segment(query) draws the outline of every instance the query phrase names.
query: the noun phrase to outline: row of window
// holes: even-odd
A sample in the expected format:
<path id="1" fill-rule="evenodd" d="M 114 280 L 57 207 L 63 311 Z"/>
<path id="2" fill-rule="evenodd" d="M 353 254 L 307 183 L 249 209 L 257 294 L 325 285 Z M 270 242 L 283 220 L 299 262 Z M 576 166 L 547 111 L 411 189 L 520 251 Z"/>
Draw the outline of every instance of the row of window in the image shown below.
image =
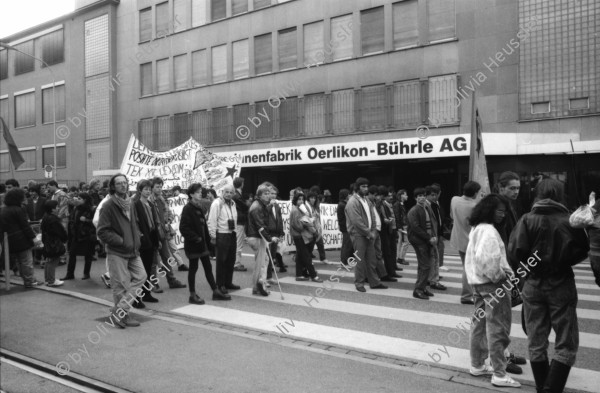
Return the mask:
<path id="1" fill-rule="evenodd" d="M 167 150 L 185 142 L 191 135 L 203 145 L 208 145 L 309 136 L 332 135 L 396 129 L 416 129 L 420 124 L 429 123 L 438 126 L 442 124 L 458 124 L 459 112 L 455 102 L 457 75 L 445 75 L 422 80 L 409 80 L 387 85 L 366 86 L 359 89 L 348 89 L 299 97 L 282 97 L 254 103 L 211 109 L 141 120 L 139 122 L 139 139 L 148 147 L 155 150 Z M 240 139 L 249 135 L 249 139 Z"/>
<path id="2" fill-rule="evenodd" d="M 47 165 L 54 166 L 54 147 L 43 147 L 41 150 L 41 166 L 37 165 L 38 160 L 37 153 L 38 149 L 35 147 L 28 147 L 24 148 L 20 148 L 19 150 L 25 162 L 16 171 L 24 171 L 42 169 Z M 57 168 L 66 168 L 67 162 L 66 145 L 56 147 Z M 0 172 L 10 172 L 10 166 L 9 162 L 10 158 L 8 151 L 0 151 Z"/>
<path id="3" fill-rule="evenodd" d="M 64 83 L 55 85 L 54 92 L 52 86 L 46 86 L 41 89 L 41 102 L 42 124 L 49 124 L 53 123 L 54 117 L 54 110 L 56 110 L 56 122 L 65 121 L 66 114 L 65 99 L 65 87 Z M 18 128 L 36 126 L 37 121 L 36 108 L 36 89 L 30 89 L 20 93 L 18 92 L 13 95 L 14 101 L 13 112 L 14 124 L 14 128 Z M 9 124 L 10 118 L 9 101 L 8 97 L 0 99 L 0 116 Z M 56 108 L 53 104 L 54 93 L 56 96 Z"/>
<path id="4" fill-rule="evenodd" d="M 64 61 L 64 33 L 62 28 L 60 29 L 31 40 L 15 45 L 15 49 L 24 53 L 10 50 L 13 61 L 13 74 L 14 76 L 34 71 L 36 61 L 32 56 L 39 57 L 49 66 L 60 63 Z M 8 78 L 9 55 L 8 54 L 9 50 L 4 49 L 0 51 L 0 80 Z M 40 67 L 46 67 L 43 63 Z"/>
<path id="5" fill-rule="evenodd" d="M 204 25 L 216 21 L 273 5 L 290 1 L 291 0 L 172 0 L 172 9 L 167 1 L 139 11 L 139 41 L 143 42 L 162 37 L 168 34 L 177 32 Z"/>
<path id="6" fill-rule="evenodd" d="M 347 59 L 360 56 L 382 53 L 387 46 L 394 50 L 416 46 L 421 42 L 428 42 L 455 37 L 454 0 L 428 1 L 427 15 L 420 18 L 428 21 L 429 31 L 428 39 L 420 41 L 418 32 L 419 10 L 417 0 L 408 0 L 392 4 L 392 26 L 385 25 L 384 6 L 360 11 L 359 29 L 353 21 L 354 15 L 350 14 L 334 17 L 327 21 L 320 21 L 286 29 L 216 46 L 146 63 L 140 66 L 141 96 L 145 96 L 212 84 L 280 71 Z M 360 34 L 360 47 L 354 48 L 354 34 Z M 393 33 L 388 35 L 393 42 L 386 46 L 386 28 Z"/>

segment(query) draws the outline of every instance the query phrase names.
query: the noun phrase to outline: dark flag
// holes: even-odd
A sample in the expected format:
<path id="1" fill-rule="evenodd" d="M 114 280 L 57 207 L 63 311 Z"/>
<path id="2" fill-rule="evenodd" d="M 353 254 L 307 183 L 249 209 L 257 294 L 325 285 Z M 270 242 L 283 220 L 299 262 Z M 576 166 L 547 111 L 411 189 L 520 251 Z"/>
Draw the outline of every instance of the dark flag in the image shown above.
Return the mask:
<path id="1" fill-rule="evenodd" d="M 469 171 L 469 180 L 478 182 L 481 186 L 481 191 L 486 195 L 490 193 L 490 189 L 486 162 L 482 136 L 482 122 L 475 101 L 475 93 L 473 93 L 472 98 L 471 134 L 470 152 Z"/>
<path id="2" fill-rule="evenodd" d="M 25 161 L 18 149 L 17 145 L 16 145 L 12 136 L 9 131 L 8 127 L 2 117 L 0 117 L 0 129 L 8 146 L 8 150 L 10 155 L 10 157 L 15 169 L 18 169 Z"/>

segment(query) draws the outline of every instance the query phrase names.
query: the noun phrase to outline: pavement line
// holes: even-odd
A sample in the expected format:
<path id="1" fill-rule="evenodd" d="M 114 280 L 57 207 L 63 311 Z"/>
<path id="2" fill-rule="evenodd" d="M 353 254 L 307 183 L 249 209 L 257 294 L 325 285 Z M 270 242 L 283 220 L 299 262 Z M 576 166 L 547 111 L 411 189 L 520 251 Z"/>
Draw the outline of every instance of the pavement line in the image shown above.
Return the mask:
<path id="1" fill-rule="evenodd" d="M 326 345 L 335 345 L 360 351 L 376 352 L 389 356 L 400 356 L 423 362 L 430 362 L 439 357 L 437 364 L 454 367 L 458 364 L 464 366 L 458 368 L 464 371 L 470 364 L 469 350 L 386 336 L 346 329 L 326 326 L 297 320 L 284 321 L 281 317 L 277 317 L 208 305 L 199 306 L 190 305 L 171 310 L 177 313 L 243 327 L 270 331 L 274 335 L 279 336 L 280 332 L 276 326 L 283 326 L 288 332 L 281 337 L 321 342 Z M 596 391 L 597 385 L 595 381 L 600 380 L 600 372 L 584 369 L 572 368 L 567 384 L 568 388 L 592 392 Z M 523 374 L 518 376 L 518 380 L 533 381 L 533 376 L 529 367 L 523 367 Z"/>
<path id="2" fill-rule="evenodd" d="M 380 289 L 370 289 L 367 285 L 365 287 L 370 295 L 385 296 L 392 297 L 413 299 L 413 290 L 409 290 L 390 288 L 384 290 Z M 429 301 L 453 304 L 460 304 L 459 300 L 460 296 L 455 294 L 453 295 L 447 295 L 436 291 L 435 296 L 430 298 Z M 294 277 L 287 277 L 279 279 L 280 283 L 290 284 L 294 285 L 324 288 L 323 283 L 317 283 L 306 281 L 297 282 Z M 577 311 L 578 318 L 600 320 L 600 311 L 596 310 L 584 309 L 578 308 Z M 328 281 L 335 287 L 332 289 L 348 292 L 358 292 L 353 284 L 333 282 L 323 277 L 324 281 Z M 521 311 L 521 305 L 513 308 L 514 311 Z M 313 295 L 311 292 L 309 296 Z M 337 275 L 339 278 L 340 274 Z"/>
<path id="3" fill-rule="evenodd" d="M 470 315 L 463 317 L 452 315 L 381 306 L 315 297 L 315 298 L 289 293 L 284 293 L 285 300 L 281 300 L 274 292 L 272 296 L 265 297 L 252 295 L 250 287 L 237 291 L 231 291 L 231 295 L 289 305 L 311 307 L 317 309 L 385 319 L 455 329 L 459 336 L 457 344 L 460 340 L 460 334 L 465 335 L 468 341 L 470 325 Z M 589 348 L 600 349 L 600 335 L 579 332 L 580 346 Z M 526 335 L 522 330 L 521 325 L 512 323 L 511 328 L 511 337 L 527 339 Z M 552 330 L 549 341 L 555 343 L 555 334 Z M 448 342 L 452 342 L 448 332 Z"/>

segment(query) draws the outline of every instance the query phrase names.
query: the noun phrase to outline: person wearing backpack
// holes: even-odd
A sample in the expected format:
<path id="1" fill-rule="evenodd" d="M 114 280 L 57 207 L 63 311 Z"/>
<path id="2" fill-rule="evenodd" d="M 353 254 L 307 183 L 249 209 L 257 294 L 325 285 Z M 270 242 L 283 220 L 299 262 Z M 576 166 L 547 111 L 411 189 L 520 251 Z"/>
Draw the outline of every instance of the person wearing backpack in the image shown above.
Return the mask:
<path id="1" fill-rule="evenodd" d="M 57 287 L 63 285 L 64 281 L 55 278 L 55 269 L 59 262 L 61 256 L 64 255 L 66 250 L 64 245 L 67 240 L 67 233 L 62 224 L 62 220 L 58 216 L 58 208 L 59 202 L 55 200 L 49 200 L 44 203 L 44 215 L 42 219 L 40 229 L 41 229 L 44 254 L 46 255 L 47 259 L 45 266 L 45 281 L 47 286 L 52 287 Z"/>

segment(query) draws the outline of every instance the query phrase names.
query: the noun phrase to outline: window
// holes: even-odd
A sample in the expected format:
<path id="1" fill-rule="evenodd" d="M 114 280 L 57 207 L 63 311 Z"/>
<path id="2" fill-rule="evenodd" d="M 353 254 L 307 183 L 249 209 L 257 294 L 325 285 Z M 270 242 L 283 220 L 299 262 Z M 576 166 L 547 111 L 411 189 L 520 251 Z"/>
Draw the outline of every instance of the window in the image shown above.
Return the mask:
<path id="1" fill-rule="evenodd" d="M 190 0 L 173 0 L 173 32 L 177 32 L 185 30 L 187 26 L 188 15 L 187 4 Z"/>
<path id="2" fill-rule="evenodd" d="M 208 0 L 192 0 L 192 27 L 200 26 L 206 24 L 207 20 L 207 15 L 206 5 Z"/>
<path id="3" fill-rule="evenodd" d="M 42 90 L 42 120 L 43 124 L 53 123 L 54 113 L 54 109 L 56 109 L 56 121 L 65 121 L 65 84 L 54 86 L 56 98 L 56 108 L 54 108 L 53 101 L 53 87 L 46 88 Z"/>
<path id="4" fill-rule="evenodd" d="M 0 80 L 6 79 L 8 76 L 8 50 L 0 50 Z"/>
<path id="5" fill-rule="evenodd" d="M 354 131 L 354 100 L 355 94 L 353 89 L 346 89 L 332 92 L 332 106 L 333 128 L 334 133 L 338 134 L 352 132 Z"/>
<path id="6" fill-rule="evenodd" d="M 227 45 L 221 45 L 212 48 L 212 83 L 218 83 L 227 81 Z"/>
<path id="7" fill-rule="evenodd" d="M 232 16 L 247 12 L 248 10 L 248 0 L 232 0 Z"/>
<path id="8" fill-rule="evenodd" d="M 331 48 L 328 49 L 333 52 L 332 60 L 337 60 L 351 58 L 353 54 L 352 16 L 351 13 L 350 15 L 342 16 L 331 19 L 331 38 L 330 42 Z"/>
<path id="9" fill-rule="evenodd" d="M 8 98 L 2 98 L 4 99 L 0 99 L 0 115 L 4 120 L 7 126 L 10 124 L 9 121 L 9 111 L 8 102 L 9 104 Z"/>
<path id="10" fill-rule="evenodd" d="M 296 68 L 297 66 L 297 42 L 296 27 L 288 29 L 279 31 L 278 47 L 279 49 L 279 69 L 282 70 Z"/>
<path id="11" fill-rule="evenodd" d="M 233 78 L 238 79 L 248 77 L 249 73 L 249 39 L 238 41 L 233 43 Z"/>
<path id="12" fill-rule="evenodd" d="M 152 119 L 141 119 L 138 123 L 138 135 L 140 142 L 151 150 L 156 150 L 155 143 L 154 120 Z"/>
<path id="13" fill-rule="evenodd" d="M 158 4 L 155 9 L 156 15 L 156 35 L 155 33 L 156 38 L 161 38 L 169 34 L 169 13 L 168 2 L 163 2 L 165 3 Z"/>
<path id="14" fill-rule="evenodd" d="M 256 10 L 262 8 L 267 7 L 271 5 L 271 0 L 253 0 L 254 2 L 254 9 Z"/>
<path id="15" fill-rule="evenodd" d="M 272 72 L 272 44 L 271 33 L 255 37 L 254 49 L 255 63 L 255 74 L 258 75 L 266 73 Z"/>
<path id="16" fill-rule="evenodd" d="M 36 126 L 35 99 L 35 91 L 30 92 L 22 94 L 15 96 L 15 109 L 14 107 L 15 115 L 15 128 L 31 126 Z"/>
<path id="17" fill-rule="evenodd" d="M 455 4 L 454 0 L 429 0 L 427 3 L 428 18 L 429 34 L 429 42 L 432 42 L 455 37 Z"/>
<path id="18" fill-rule="evenodd" d="M 141 92 L 141 96 L 153 95 L 152 72 L 152 63 L 146 63 L 140 65 L 140 74 Z"/>
<path id="19" fill-rule="evenodd" d="M 63 28 L 46 35 L 41 38 L 42 54 L 42 59 L 49 65 L 57 64 L 64 61 L 64 47 Z M 42 67 L 46 67 L 43 64 Z"/>
<path id="20" fill-rule="evenodd" d="M 19 75 L 25 73 L 30 72 L 34 70 L 34 58 L 21 53 L 15 51 L 14 56 L 15 61 L 14 64 L 14 69 L 15 75 Z M 28 53 L 29 55 L 34 56 L 34 42 L 35 41 L 31 40 L 15 46 L 15 48 L 22 52 Z"/>
<path id="21" fill-rule="evenodd" d="M 293 97 L 289 97 L 286 99 L 281 101 L 279 108 L 280 130 L 279 137 L 294 137 L 298 136 L 298 98 Z"/>
<path id="22" fill-rule="evenodd" d="M 175 90 L 178 90 L 187 88 L 187 77 L 188 73 L 187 60 L 187 53 L 182 55 L 176 56 L 173 58 L 174 80 L 174 86 Z"/>
<path id="23" fill-rule="evenodd" d="M 319 135 L 324 135 L 326 130 L 326 96 L 322 93 L 318 94 L 308 95 L 304 97 L 304 132 L 306 136 Z"/>
<path id="24" fill-rule="evenodd" d="M 193 131 L 192 135 L 194 139 L 204 146 L 210 144 L 211 120 L 211 116 L 212 112 L 205 110 L 197 111 L 192 113 L 192 127 Z"/>
<path id="25" fill-rule="evenodd" d="M 410 0 L 393 4 L 393 41 L 394 49 L 402 48 L 418 44 L 418 7 L 417 0 Z"/>
<path id="26" fill-rule="evenodd" d="M 212 111 L 212 134 L 211 143 L 229 143 L 228 130 L 228 108 L 214 108 Z"/>
<path id="27" fill-rule="evenodd" d="M 273 127 L 274 123 L 273 119 L 274 113 L 273 106 L 267 101 L 260 102 L 255 102 L 255 112 L 257 117 L 259 113 L 265 115 L 268 117 L 262 120 L 262 122 L 259 127 L 255 129 L 256 139 L 273 139 Z M 269 122 L 265 119 L 271 119 Z M 255 130 L 253 128 L 251 132 Z"/>
<path id="28" fill-rule="evenodd" d="M 419 80 L 415 80 L 413 81 L 406 81 L 395 83 L 393 89 L 393 123 L 395 128 L 406 128 L 416 126 L 420 124 L 421 89 Z"/>
<path id="29" fill-rule="evenodd" d="M 167 150 L 171 148 L 171 120 L 169 116 L 161 116 L 156 118 L 157 126 L 157 133 L 158 137 L 157 148 L 159 151 L 163 151 Z"/>
<path id="30" fill-rule="evenodd" d="M 533 114 L 546 113 L 550 113 L 550 104 L 549 100 L 544 102 L 532 103 L 531 106 L 531 113 Z"/>
<path id="31" fill-rule="evenodd" d="M 362 127 L 364 131 L 373 130 L 379 130 L 384 129 L 386 124 L 385 97 L 385 93 L 386 89 L 384 85 L 364 87 L 361 90 L 361 115 Z"/>
<path id="32" fill-rule="evenodd" d="M 152 8 L 148 8 L 140 11 L 139 16 L 139 41 L 141 42 L 148 41 L 152 39 Z"/>
<path id="33" fill-rule="evenodd" d="M 576 110 L 589 109 L 589 97 L 585 97 L 583 98 L 573 98 L 569 99 L 569 110 Z"/>
<path id="34" fill-rule="evenodd" d="M 29 170 L 35 170 L 36 168 L 36 149 L 34 148 L 28 148 L 24 149 L 19 149 L 19 151 L 24 160 L 24 163 L 16 170 L 18 171 Z"/>
<path id="35" fill-rule="evenodd" d="M 457 98 L 457 79 L 456 75 L 448 75 L 429 78 L 429 123 L 437 125 L 441 124 L 458 123 L 458 105 L 456 104 Z"/>
<path id="36" fill-rule="evenodd" d="M 66 147 L 65 145 L 60 146 L 56 145 L 56 164 L 57 168 L 64 168 L 67 166 Z M 54 166 L 54 147 L 44 147 L 42 150 L 42 169 L 47 165 Z"/>
<path id="37" fill-rule="evenodd" d="M 156 80 L 157 92 L 158 94 L 168 92 L 170 91 L 169 74 L 169 59 L 165 59 L 156 61 Z"/>
<path id="38" fill-rule="evenodd" d="M 186 113 L 179 114 L 175 114 L 173 117 L 173 135 L 172 146 L 178 146 L 184 143 L 190 137 L 191 131 L 189 128 L 189 124 L 190 116 Z"/>
<path id="39" fill-rule="evenodd" d="M 249 104 L 242 104 L 233 106 L 233 115 L 234 127 L 236 128 L 242 125 L 246 125 L 250 116 L 249 108 Z M 244 133 L 240 131 L 240 133 L 236 132 L 236 138 L 233 140 L 237 142 L 243 141 Z"/>
<path id="40" fill-rule="evenodd" d="M 206 50 L 201 50 L 192 52 L 192 78 L 193 86 L 201 86 L 207 84 L 207 67 Z"/>
<path id="41" fill-rule="evenodd" d="M 309 65 L 321 63 L 324 61 L 324 54 L 323 50 L 324 46 L 324 29 L 323 21 L 304 25 L 304 64 Z"/>
<path id="42" fill-rule="evenodd" d="M 211 21 L 214 21 L 226 18 L 226 0 L 211 0 Z"/>
<path id="43" fill-rule="evenodd" d="M 0 172 L 9 172 L 9 168 L 11 164 L 10 161 L 9 153 L 7 152 L 0 152 Z"/>
<path id="44" fill-rule="evenodd" d="M 378 7 L 367 10 L 361 11 L 361 38 L 362 54 L 365 55 L 383 52 L 384 48 L 384 7 Z"/>

